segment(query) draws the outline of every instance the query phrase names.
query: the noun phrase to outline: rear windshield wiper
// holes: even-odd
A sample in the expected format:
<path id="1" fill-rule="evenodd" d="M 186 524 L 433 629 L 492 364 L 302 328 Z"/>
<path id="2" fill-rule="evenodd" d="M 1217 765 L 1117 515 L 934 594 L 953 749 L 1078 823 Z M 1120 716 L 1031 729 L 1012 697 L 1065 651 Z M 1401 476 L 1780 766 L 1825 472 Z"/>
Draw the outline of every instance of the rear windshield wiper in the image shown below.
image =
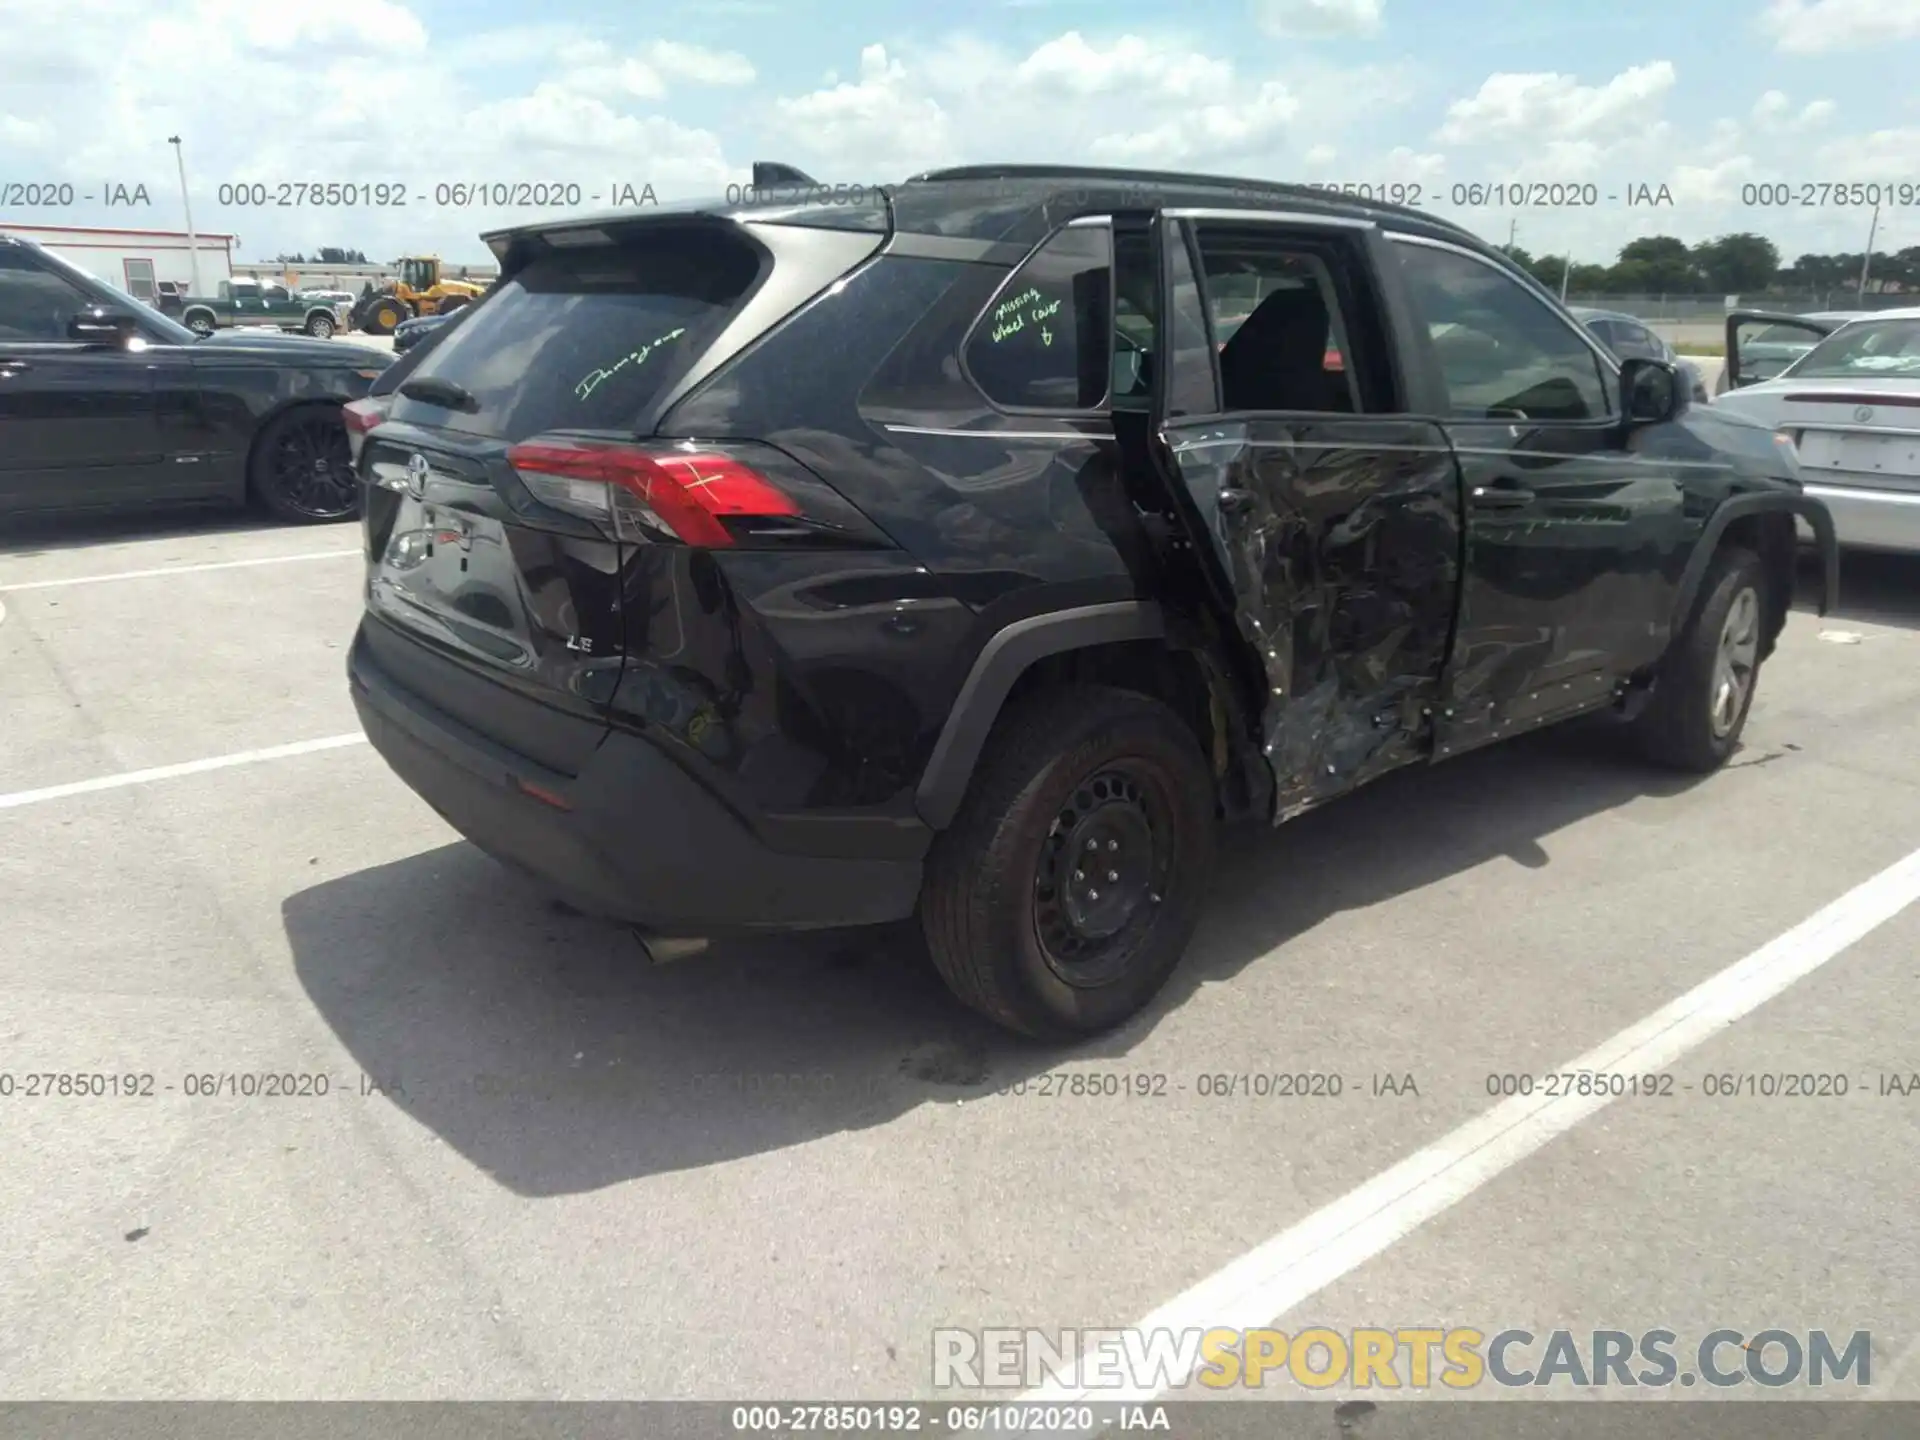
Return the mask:
<path id="1" fill-rule="evenodd" d="M 407 399 L 472 413 L 479 409 L 479 401 L 470 391 L 450 381 L 434 377 L 418 377 L 403 382 L 398 388 L 398 393 Z"/>

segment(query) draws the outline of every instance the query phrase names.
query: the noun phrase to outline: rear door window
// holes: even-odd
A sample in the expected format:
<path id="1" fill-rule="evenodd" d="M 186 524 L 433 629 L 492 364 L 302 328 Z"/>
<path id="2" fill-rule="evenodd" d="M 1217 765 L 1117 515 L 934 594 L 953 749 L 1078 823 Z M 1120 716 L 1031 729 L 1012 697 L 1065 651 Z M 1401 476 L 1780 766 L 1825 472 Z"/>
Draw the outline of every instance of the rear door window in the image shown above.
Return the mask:
<path id="1" fill-rule="evenodd" d="M 1361 410 L 1356 381 L 1346 362 L 1347 318 L 1327 260 L 1299 236 L 1270 225 L 1252 226 L 1202 222 L 1196 228 L 1213 330 L 1217 340 L 1224 410 L 1356 413 Z"/>
<path id="2" fill-rule="evenodd" d="M 452 382 L 474 396 L 474 406 L 465 411 L 398 398 L 395 418 L 516 441 L 554 429 L 629 431 L 722 332 L 754 287 L 763 265 L 763 252 L 737 233 L 716 226 L 686 227 L 657 225 L 628 236 L 623 244 L 556 252 L 537 260 L 505 282 L 423 358 L 415 376 Z"/>

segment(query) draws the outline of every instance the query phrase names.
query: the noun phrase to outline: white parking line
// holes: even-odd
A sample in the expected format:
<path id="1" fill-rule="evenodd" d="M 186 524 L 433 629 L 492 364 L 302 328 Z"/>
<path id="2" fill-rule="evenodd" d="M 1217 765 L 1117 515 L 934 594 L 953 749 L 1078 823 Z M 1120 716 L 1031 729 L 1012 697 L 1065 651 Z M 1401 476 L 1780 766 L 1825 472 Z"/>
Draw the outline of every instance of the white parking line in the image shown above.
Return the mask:
<path id="1" fill-rule="evenodd" d="M 0 809 L 10 809 L 58 799 L 266 761 L 297 756 L 364 743 L 366 738 L 362 732 L 345 734 L 112 775 L 81 781 L 0 795 Z"/>
<path id="2" fill-rule="evenodd" d="M 325 551 L 227 561 L 188 564 L 87 576 L 70 577 L 13 584 L 0 584 L 0 592 L 15 592 L 237 568 L 363 556 L 360 549 L 337 549 Z"/>
<path id="3" fill-rule="evenodd" d="M 1236 1329 L 1268 1325 L 1505 1172 L 1618 1097 L 1610 1095 L 1533 1096 L 1508 1099 L 1224 1267 L 1137 1323 L 1142 1330 Z M 1837 956 L 1920 898 L 1919 849 L 1835 900 L 1804 922 L 1555 1072 L 1589 1072 L 1626 1077 L 1659 1072 Z M 1021 1403 L 1148 1402 L 1191 1378 L 1172 1374 L 1166 1386 L 1087 1386 L 1080 1366 L 1067 1379 L 1022 1397 Z"/>

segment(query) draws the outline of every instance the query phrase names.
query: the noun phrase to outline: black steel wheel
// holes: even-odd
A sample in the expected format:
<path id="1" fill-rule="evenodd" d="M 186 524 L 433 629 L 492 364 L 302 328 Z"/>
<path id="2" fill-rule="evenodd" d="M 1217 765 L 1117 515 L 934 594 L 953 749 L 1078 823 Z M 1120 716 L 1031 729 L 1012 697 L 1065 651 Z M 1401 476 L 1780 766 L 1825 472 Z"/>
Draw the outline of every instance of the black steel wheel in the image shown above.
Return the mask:
<path id="1" fill-rule="evenodd" d="M 1076 686 L 1037 693 L 1017 703 L 996 725 L 958 813 L 929 853 L 919 908 L 929 956 L 948 986 L 962 1001 L 1013 1032 L 1039 1039 L 1070 1039 L 1111 1029 L 1140 1012 L 1169 979 L 1193 934 L 1204 899 L 1215 844 L 1216 794 L 1213 777 L 1192 730 L 1170 707 L 1143 694 L 1101 686 Z"/>
<path id="2" fill-rule="evenodd" d="M 337 407 L 312 405 L 289 410 L 273 420 L 259 438 L 250 463 L 249 484 L 253 496 L 276 517 L 294 523 L 322 523 L 356 518 L 360 511 L 361 492 L 342 415 Z"/>
<path id="3" fill-rule="evenodd" d="M 1040 951 L 1050 969 L 1067 984 L 1080 986 L 1109 984 L 1126 962 L 1134 937 L 1151 923 L 1154 908 L 1161 905 L 1175 855 L 1172 837 L 1176 822 L 1155 775 L 1137 761 L 1124 760 L 1093 775 L 1077 787 L 1055 817 L 1042 847 L 1034 888 L 1034 924 Z"/>

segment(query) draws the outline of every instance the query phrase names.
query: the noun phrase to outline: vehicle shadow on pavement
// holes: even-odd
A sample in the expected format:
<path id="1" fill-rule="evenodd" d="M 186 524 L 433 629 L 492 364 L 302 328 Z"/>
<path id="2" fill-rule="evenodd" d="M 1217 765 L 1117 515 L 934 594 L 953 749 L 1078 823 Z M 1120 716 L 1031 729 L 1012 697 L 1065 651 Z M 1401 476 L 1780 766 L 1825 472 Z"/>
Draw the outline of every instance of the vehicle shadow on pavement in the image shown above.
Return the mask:
<path id="1" fill-rule="evenodd" d="M 298 979 L 366 1076 L 386 1089 L 386 1098 L 498 1182 L 522 1196 L 557 1196 L 771 1151 L 893 1119 L 921 1105 L 969 1099 L 1064 1063 L 1125 1055 L 1202 984 L 1222 982 L 1340 910 L 1376 904 L 1506 855 L 1534 867 L 1550 863 L 1542 839 L 1583 818 L 1647 795 L 1677 793 L 1686 783 L 1617 754 L 1617 736 L 1573 731 L 1532 736 L 1431 769 L 1403 772 L 1274 831 L 1255 826 L 1230 835 L 1213 898 L 1194 948 L 1157 1004 L 1122 1031 L 1075 1047 L 1024 1045 L 950 1000 L 909 925 L 732 943 L 665 966 L 651 965 L 629 931 L 560 910 L 469 844 L 453 844 L 304 890 L 282 904 Z"/>
<path id="2" fill-rule="evenodd" d="M 0 531 L 0 558 L 21 559 L 118 543 L 199 539 L 225 535 L 287 533 L 290 527 L 249 510 L 209 505 L 205 507 L 181 507 L 156 517 L 153 513 L 118 514 L 93 517 L 10 517 Z M 311 526 L 311 534 L 322 537 L 343 528 L 348 522 Z"/>
<path id="3" fill-rule="evenodd" d="M 1842 624 L 1851 621 L 1920 630 L 1920 556 L 1856 551 L 1842 553 L 1840 568 L 1840 604 L 1835 613 L 1825 618 L 1828 624 Z M 1818 593 L 1817 565 L 1802 566 L 1796 607 L 1810 612 L 1816 607 Z"/>

